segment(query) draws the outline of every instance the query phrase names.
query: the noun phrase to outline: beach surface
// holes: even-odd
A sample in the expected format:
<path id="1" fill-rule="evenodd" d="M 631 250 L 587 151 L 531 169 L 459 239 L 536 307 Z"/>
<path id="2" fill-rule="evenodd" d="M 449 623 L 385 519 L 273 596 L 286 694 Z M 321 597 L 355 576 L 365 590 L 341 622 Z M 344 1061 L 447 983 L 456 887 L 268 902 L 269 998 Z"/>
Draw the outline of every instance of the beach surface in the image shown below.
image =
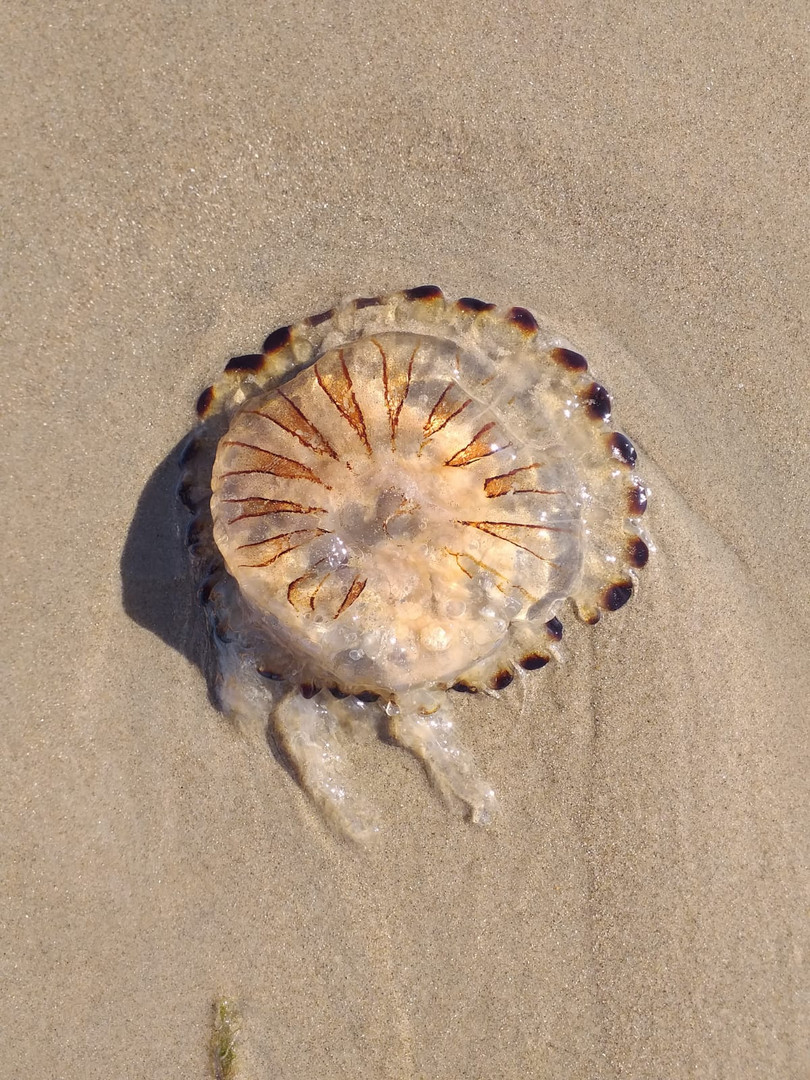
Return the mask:
<path id="1" fill-rule="evenodd" d="M 3 677 L 0 1076 L 95 1080 L 207 1077 L 213 999 L 222 994 L 241 1004 L 240 1071 L 243 1080 L 618 1080 L 803 1079 L 810 1075 L 808 947 L 808 610 L 808 62 L 806 6 L 796 0 L 692 4 L 399 2 L 88 5 L 8 2 L 2 17 L 3 234 Z M 178 447 L 195 420 L 194 401 L 231 356 L 256 352 L 268 331 L 350 297 L 429 283 L 458 295 L 526 306 L 583 352 L 614 398 L 617 421 L 637 445 L 656 550 L 632 602 L 590 629 L 563 610 L 565 658 L 494 697 L 457 695 L 458 732 L 498 791 L 501 815 L 489 830 L 469 825 L 432 790 L 415 759 L 370 735 L 346 746 L 355 782 L 378 810 L 383 830 L 363 848 L 334 837 L 259 733 L 239 733 L 215 710 L 183 636 L 191 614 L 174 500 Z"/>

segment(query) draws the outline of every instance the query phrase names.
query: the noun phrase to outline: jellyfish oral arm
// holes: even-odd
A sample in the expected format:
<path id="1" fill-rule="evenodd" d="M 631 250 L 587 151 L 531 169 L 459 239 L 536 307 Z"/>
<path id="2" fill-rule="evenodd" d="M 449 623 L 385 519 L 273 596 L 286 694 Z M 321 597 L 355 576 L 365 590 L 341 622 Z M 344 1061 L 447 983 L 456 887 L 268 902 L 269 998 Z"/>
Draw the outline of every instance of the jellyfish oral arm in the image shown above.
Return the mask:
<path id="1" fill-rule="evenodd" d="M 390 735 L 396 743 L 411 752 L 422 764 L 431 781 L 447 801 L 458 800 L 474 824 L 489 825 L 498 811 L 495 793 L 490 784 L 479 775 L 472 755 L 456 741 L 451 711 L 443 705 L 429 716 L 417 711 L 402 711 L 392 718 L 389 727 Z"/>

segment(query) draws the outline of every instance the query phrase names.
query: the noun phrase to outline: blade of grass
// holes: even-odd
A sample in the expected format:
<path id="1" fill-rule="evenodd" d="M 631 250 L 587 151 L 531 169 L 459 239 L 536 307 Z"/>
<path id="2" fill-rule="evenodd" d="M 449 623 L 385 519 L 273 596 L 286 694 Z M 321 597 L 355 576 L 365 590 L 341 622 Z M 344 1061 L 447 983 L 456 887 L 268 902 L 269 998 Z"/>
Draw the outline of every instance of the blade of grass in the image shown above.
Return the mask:
<path id="1" fill-rule="evenodd" d="M 237 1066 L 236 1043 L 241 1031 L 242 1019 L 235 1002 L 222 996 L 213 1001 L 213 1025 L 210 1049 L 214 1080 L 236 1080 Z"/>

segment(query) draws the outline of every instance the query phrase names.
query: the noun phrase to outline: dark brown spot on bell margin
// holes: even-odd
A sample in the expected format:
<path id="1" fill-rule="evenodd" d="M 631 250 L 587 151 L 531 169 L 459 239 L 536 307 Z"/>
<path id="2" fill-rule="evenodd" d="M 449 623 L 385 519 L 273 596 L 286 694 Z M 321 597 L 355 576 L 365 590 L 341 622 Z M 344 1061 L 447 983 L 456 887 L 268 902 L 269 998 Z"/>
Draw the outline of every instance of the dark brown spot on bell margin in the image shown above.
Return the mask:
<path id="1" fill-rule="evenodd" d="M 345 691 L 337 687 L 330 687 L 329 691 L 332 696 L 337 699 L 344 699 L 350 696 L 348 691 Z"/>
<path id="2" fill-rule="evenodd" d="M 195 487 L 194 483 L 189 479 L 184 479 L 178 487 L 177 493 L 179 501 L 189 510 L 194 510 L 205 501 L 205 496 L 196 499 L 193 494 Z M 210 499 L 210 490 L 207 495 Z"/>
<path id="3" fill-rule="evenodd" d="M 522 307 L 512 307 L 507 314 L 507 319 L 526 333 L 532 333 L 538 331 L 538 325 L 534 316 L 526 309 Z"/>
<path id="4" fill-rule="evenodd" d="M 563 633 L 563 623 L 556 617 L 546 622 L 546 629 L 550 637 L 558 641 L 562 639 Z"/>
<path id="5" fill-rule="evenodd" d="M 500 671 L 494 676 L 490 682 L 490 688 L 494 690 L 502 690 L 511 684 L 514 678 L 514 676 L 512 672 L 505 669 Z"/>
<path id="6" fill-rule="evenodd" d="M 355 308 L 359 310 L 368 307 L 380 305 L 380 297 L 361 297 L 355 299 L 353 302 Z"/>
<path id="7" fill-rule="evenodd" d="M 300 685 L 300 692 L 305 699 L 310 699 L 319 693 L 320 687 L 313 683 L 305 683 Z"/>
<path id="8" fill-rule="evenodd" d="M 546 666 L 549 662 L 550 658 L 538 653 L 531 653 L 519 660 L 520 666 L 525 670 L 536 670 Z"/>
<path id="9" fill-rule="evenodd" d="M 201 418 L 206 416 L 214 400 L 214 390 L 213 386 L 208 386 L 200 395 L 196 403 L 196 409 L 197 413 Z"/>
<path id="10" fill-rule="evenodd" d="M 587 361 L 579 352 L 563 347 L 558 347 L 550 350 L 551 358 L 556 362 L 569 369 L 575 371 L 586 371 L 588 366 Z"/>
<path id="11" fill-rule="evenodd" d="M 288 345 L 291 339 L 291 328 L 289 325 L 280 327 L 269 334 L 263 344 L 262 348 L 264 356 L 283 348 Z"/>
<path id="12" fill-rule="evenodd" d="M 463 681 L 457 681 L 456 683 L 452 684 L 451 689 L 458 692 L 473 694 L 478 693 L 477 688 Z"/>
<path id="13" fill-rule="evenodd" d="M 217 618 L 214 623 L 213 628 L 213 632 L 214 636 L 221 644 L 226 645 L 234 641 L 234 637 L 230 625 L 225 618 Z"/>
<path id="14" fill-rule="evenodd" d="M 211 573 L 201 584 L 197 593 L 199 601 L 202 605 L 207 605 L 210 600 L 212 591 L 221 580 L 221 575 L 218 573 Z"/>
<path id="15" fill-rule="evenodd" d="M 633 537 L 628 544 L 628 556 L 632 565 L 636 568 L 640 569 L 647 565 L 649 557 L 649 549 L 646 543 L 640 537 Z"/>
<path id="16" fill-rule="evenodd" d="M 637 455 L 633 445 L 626 435 L 620 432 L 614 432 L 610 437 L 610 447 L 614 456 L 623 463 L 631 467 L 635 465 L 637 459 Z"/>
<path id="17" fill-rule="evenodd" d="M 462 297 L 456 301 L 456 306 L 465 311 L 477 313 L 494 310 L 495 304 L 486 302 L 470 297 Z"/>
<path id="18" fill-rule="evenodd" d="M 648 499 L 647 491 L 641 484 L 634 484 L 628 492 L 627 501 L 630 514 L 638 516 L 643 515 L 646 510 Z"/>
<path id="19" fill-rule="evenodd" d="M 186 543 L 190 548 L 194 548 L 203 540 L 206 527 L 206 521 L 202 514 L 192 519 L 186 531 Z"/>
<path id="20" fill-rule="evenodd" d="M 307 324 L 314 327 L 319 325 L 333 317 L 334 313 L 334 307 L 321 313 L 310 316 L 305 320 Z"/>
<path id="21" fill-rule="evenodd" d="M 264 364 L 264 355 L 260 354 L 247 354 L 231 358 L 225 366 L 225 372 L 233 372 L 237 371 L 254 372 L 261 370 Z"/>
<path id="22" fill-rule="evenodd" d="M 417 300 L 426 300 L 439 299 L 443 297 L 442 289 L 434 285 L 424 285 L 410 289 L 404 290 L 403 295 L 406 299 L 414 301 Z"/>
<path id="23" fill-rule="evenodd" d="M 624 606 L 631 597 L 633 590 L 633 586 L 631 582 L 623 582 L 610 586 L 605 592 L 602 599 L 602 606 L 609 611 L 614 611 Z"/>
<path id="24" fill-rule="evenodd" d="M 379 694 L 370 691 L 367 691 L 356 694 L 355 696 L 358 701 L 365 703 L 372 703 L 379 700 Z"/>
<path id="25" fill-rule="evenodd" d="M 612 409 L 612 404 L 610 395 L 604 386 L 594 381 L 587 390 L 581 396 L 589 415 L 594 419 L 605 421 L 609 419 Z"/>
<path id="26" fill-rule="evenodd" d="M 273 681 L 283 681 L 284 676 L 271 669 L 263 667 L 257 667 L 257 673 L 264 678 Z"/>

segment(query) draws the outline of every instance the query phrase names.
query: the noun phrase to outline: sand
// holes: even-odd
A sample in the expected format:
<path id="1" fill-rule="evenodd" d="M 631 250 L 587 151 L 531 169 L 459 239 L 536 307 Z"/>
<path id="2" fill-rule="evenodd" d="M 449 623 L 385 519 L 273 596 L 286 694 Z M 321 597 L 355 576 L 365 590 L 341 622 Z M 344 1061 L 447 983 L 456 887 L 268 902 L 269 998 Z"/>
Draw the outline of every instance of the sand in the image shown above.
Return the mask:
<path id="1" fill-rule="evenodd" d="M 243 1078 L 658 1080 L 808 1076 L 808 691 L 807 44 L 804 3 L 445 3 L 43 4 L 14 1 L 4 7 L 2 82 L 4 455 L 3 678 L 0 1076 L 12 1078 L 205 1077 L 213 997 L 233 994 L 243 1012 Z M 564 613 L 566 661 L 491 699 L 459 699 L 459 732 L 499 791 L 502 815 L 488 832 L 463 823 L 431 790 L 415 761 L 370 737 L 351 746 L 352 769 L 386 825 L 376 845 L 359 851 L 331 835 L 261 737 L 241 737 L 213 708 L 183 638 L 190 615 L 172 505 L 177 446 L 193 421 L 193 401 L 231 355 L 256 351 L 267 331 L 336 300 L 430 282 L 456 294 L 527 305 L 580 347 L 609 388 L 654 494 L 648 519 L 658 547 L 635 600 L 592 630 Z"/>

